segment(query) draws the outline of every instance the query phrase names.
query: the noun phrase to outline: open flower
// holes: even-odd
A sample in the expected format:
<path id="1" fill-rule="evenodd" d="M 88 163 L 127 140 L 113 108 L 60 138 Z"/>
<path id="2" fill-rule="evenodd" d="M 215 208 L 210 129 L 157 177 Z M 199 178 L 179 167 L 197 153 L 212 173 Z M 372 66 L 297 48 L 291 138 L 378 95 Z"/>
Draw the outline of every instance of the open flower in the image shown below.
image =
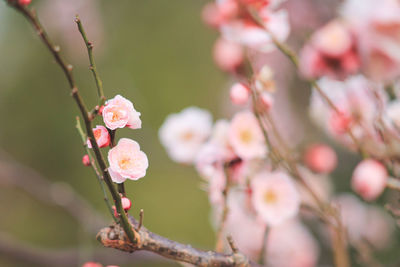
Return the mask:
<path id="1" fill-rule="evenodd" d="M 253 192 L 252 199 L 253 206 L 259 215 L 268 225 L 273 226 L 277 225 L 288 219 L 292 218 L 299 212 L 300 197 L 298 192 L 294 183 L 288 175 L 282 171 L 270 172 L 263 171 L 256 175 L 253 179 L 251 184 L 252 192 Z"/>
<path id="2" fill-rule="evenodd" d="M 126 179 L 137 180 L 145 176 L 148 165 L 148 160 L 146 154 L 140 150 L 140 147 L 138 143 L 130 139 L 122 138 L 114 148 L 110 149 L 108 155 L 108 159 L 110 167 L 108 169 L 109 172 L 113 181 L 117 183 L 123 183 Z"/>
<path id="3" fill-rule="evenodd" d="M 140 113 L 136 111 L 131 101 L 117 94 L 113 99 L 108 100 L 102 112 L 103 118 L 105 124 L 109 129 L 114 130 L 120 128 L 128 127 L 133 129 L 137 129 L 141 128 Z"/>
<path id="4" fill-rule="evenodd" d="M 244 111 L 236 114 L 233 118 L 231 122 L 229 136 L 229 140 L 236 154 L 243 159 L 262 158 L 264 157 L 267 151 L 263 134 L 255 117 L 250 111 Z"/>
<path id="5" fill-rule="evenodd" d="M 195 107 L 189 107 L 176 114 L 169 115 L 164 122 L 159 131 L 159 137 L 162 144 L 166 149 L 168 154 L 174 161 L 182 163 L 192 163 L 194 160 L 200 148 L 209 136 L 212 128 L 212 119 L 211 115 L 208 111 Z"/>
<path id="6" fill-rule="evenodd" d="M 107 147 L 110 143 L 110 136 L 107 130 L 104 126 L 100 125 L 98 125 L 93 129 L 93 133 L 97 143 L 100 148 L 105 147 Z M 87 141 L 87 146 L 90 148 L 92 148 L 91 142 L 88 139 Z"/>

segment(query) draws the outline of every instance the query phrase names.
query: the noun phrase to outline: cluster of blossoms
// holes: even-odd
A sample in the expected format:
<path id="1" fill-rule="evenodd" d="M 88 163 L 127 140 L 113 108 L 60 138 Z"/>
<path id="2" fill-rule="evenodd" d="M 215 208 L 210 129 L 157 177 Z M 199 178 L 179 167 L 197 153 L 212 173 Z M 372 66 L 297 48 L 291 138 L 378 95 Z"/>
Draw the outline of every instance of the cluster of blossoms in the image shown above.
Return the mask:
<path id="1" fill-rule="evenodd" d="M 325 228 L 311 233 L 303 223 L 309 224 L 318 221 L 316 215 L 301 207 L 318 208 L 316 197 L 322 202 L 331 203 L 340 210 L 340 218 L 349 235 L 349 244 L 356 246 L 365 241 L 375 249 L 383 249 L 389 244 L 393 228 L 392 221 L 380 208 L 363 203 L 353 195 L 345 194 L 334 195 L 334 188 L 329 175 L 337 166 L 338 161 L 335 151 L 326 144 L 309 145 L 302 156 L 276 153 L 285 149 L 285 137 L 279 135 L 271 117 L 274 107 L 276 86 L 272 69 L 267 65 L 257 67 L 251 56 L 271 52 L 275 42 L 282 42 L 287 38 L 290 30 L 286 10 L 277 9 L 282 1 L 252 0 L 217 0 L 206 5 L 202 15 L 206 23 L 220 31 L 221 35 L 214 46 L 214 60 L 223 71 L 233 73 L 238 80 L 230 89 L 230 99 L 232 103 L 243 108 L 229 120 L 219 119 L 213 124 L 211 113 L 193 106 L 178 113 L 169 115 L 160 129 L 159 136 L 171 159 L 179 163 L 193 164 L 205 183 L 211 205 L 215 225 L 224 225 L 223 232 L 232 236 L 240 251 L 256 261 L 264 254 L 264 264 L 268 266 L 308 267 L 317 266 L 320 252 L 320 244 L 317 240 L 331 239 L 331 232 Z M 354 170 L 349 186 L 366 201 L 372 201 L 378 198 L 385 189 L 389 176 L 385 160 L 395 158 L 400 148 L 400 103 L 397 99 L 398 85 L 394 81 L 400 73 L 400 16 L 400 2 L 392 0 L 377 1 L 346 0 L 341 7 L 341 17 L 330 22 L 315 32 L 302 50 L 299 65 L 301 73 L 308 79 L 317 79 L 321 91 L 314 89 L 311 96 L 310 111 L 311 117 L 332 137 L 353 150 L 361 150 L 372 159 L 362 160 Z M 245 63 L 247 54 L 253 73 L 249 78 Z M 280 160 L 296 161 L 287 168 Z"/>
<path id="2" fill-rule="evenodd" d="M 116 145 L 115 145 L 111 139 L 111 135 L 115 136 L 115 131 L 119 128 L 123 128 L 127 127 L 133 129 L 137 129 L 141 128 L 140 113 L 136 111 L 131 101 L 117 94 L 113 99 L 106 101 L 105 106 L 101 108 L 99 112 L 101 113 L 105 126 L 97 125 L 93 130 L 94 137 L 99 148 L 111 147 L 108 153 L 108 158 L 109 166 L 108 171 L 114 183 L 123 183 L 126 179 L 137 180 L 145 176 L 148 165 L 148 160 L 146 154 L 140 150 L 140 146 L 136 141 L 126 138 L 120 139 Z M 83 163 L 86 165 L 90 165 L 90 159 L 86 154 L 83 159 Z M 87 143 L 88 148 L 92 148 L 92 143 L 88 138 Z M 125 207 L 129 207 L 123 209 L 129 209 L 131 204 L 126 203 Z"/>

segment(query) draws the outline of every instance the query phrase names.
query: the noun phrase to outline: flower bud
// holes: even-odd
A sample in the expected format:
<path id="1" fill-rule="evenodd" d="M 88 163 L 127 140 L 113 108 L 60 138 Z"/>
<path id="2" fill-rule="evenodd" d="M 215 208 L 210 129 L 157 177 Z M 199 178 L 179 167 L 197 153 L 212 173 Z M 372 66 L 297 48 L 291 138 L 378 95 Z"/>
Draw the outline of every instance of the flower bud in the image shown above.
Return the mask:
<path id="1" fill-rule="evenodd" d="M 31 2 L 31 0 L 18 0 L 19 5 L 25 6 L 30 4 Z"/>
<path id="2" fill-rule="evenodd" d="M 241 83 L 236 83 L 231 87 L 230 92 L 230 98 L 233 103 L 237 105 L 244 105 L 248 102 L 250 94 L 250 91 L 248 87 Z"/>
<path id="3" fill-rule="evenodd" d="M 132 204 L 131 203 L 130 199 L 126 197 L 122 197 L 121 200 L 122 206 L 125 211 L 128 211 L 130 209 Z"/>
<path id="4" fill-rule="evenodd" d="M 82 162 L 84 166 L 89 166 L 91 165 L 91 161 L 90 160 L 89 155 L 85 154 L 82 159 Z"/>
<path id="5" fill-rule="evenodd" d="M 304 161 L 308 168 L 317 173 L 330 173 L 336 168 L 337 164 L 337 156 L 335 152 L 332 148 L 327 145 L 323 144 L 315 144 L 309 147 L 308 147 L 304 156 Z"/>
<path id="6" fill-rule="evenodd" d="M 244 55 L 242 47 L 238 44 L 221 38 L 216 41 L 213 50 L 213 57 L 216 64 L 221 70 L 231 72 L 235 71 L 242 63 L 244 59 Z"/>
<path id="7" fill-rule="evenodd" d="M 353 190 L 366 200 L 369 201 L 375 200 L 383 191 L 386 185 L 388 174 L 384 166 L 379 162 L 375 160 L 371 159 L 367 159 L 360 162 L 356 167 L 353 173 L 352 180 L 352 186 Z"/>

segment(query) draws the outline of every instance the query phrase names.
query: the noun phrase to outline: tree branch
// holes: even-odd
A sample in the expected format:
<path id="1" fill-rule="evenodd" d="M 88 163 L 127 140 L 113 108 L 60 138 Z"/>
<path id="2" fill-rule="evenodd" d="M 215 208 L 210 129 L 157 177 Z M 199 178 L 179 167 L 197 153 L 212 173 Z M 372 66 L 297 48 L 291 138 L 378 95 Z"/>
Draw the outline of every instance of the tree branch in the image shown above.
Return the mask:
<path id="1" fill-rule="evenodd" d="M 150 251 L 167 258 L 192 264 L 202 267 L 210 266 L 221 267 L 260 267 L 257 263 L 251 262 L 242 253 L 224 254 L 211 251 L 205 251 L 194 248 L 192 246 L 179 243 L 153 233 L 142 226 L 137 232 L 135 229 L 135 234 L 137 238 L 137 242 L 135 243 L 129 242 L 122 228 L 118 224 L 101 229 L 97 235 L 97 240 L 106 247 L 114 248 L 120 250 L 128 252 L 142 251 Z M 138 223 L 133 217 L 129 216 L 129 220 L 136 229 L 138 228 Z"/>

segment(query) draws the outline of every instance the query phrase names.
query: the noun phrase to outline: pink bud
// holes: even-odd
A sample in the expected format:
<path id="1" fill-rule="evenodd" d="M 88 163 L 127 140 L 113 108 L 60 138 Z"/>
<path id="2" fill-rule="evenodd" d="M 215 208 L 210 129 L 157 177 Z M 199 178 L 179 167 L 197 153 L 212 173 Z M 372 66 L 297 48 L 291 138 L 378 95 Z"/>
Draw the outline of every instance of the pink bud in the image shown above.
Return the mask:
<path id="1" fill-rule="evenodd" d="M 239 44 L 232 42 L 222 38 L 219 38 L 216 42 L 213 49 L 213 56 L 214 60 L 217 65 L 221 70 L 226 71 L 232 72 L 241 65 L 244 59 L 243 49 Z"/>
<path id="2" fill-rule="evenodd" d="M 81 266 L 84 267 L 103 267 L 103 265 L 99 263 L 93 262 L 86 262 L 86 263 Z"/>
<path id="3" fill-rule="evenodd" d="M 363 198 L 368 201 L 371 201 L 377 198 L 383 191 L 386 185 L 387 180 L 388 176 L 387 172 L 384 166 L 379 162 L 375 160 L 371 159 L 367 159 L 360 162 L 356 167 L 353 173 L 352 180 L 352 186 L 353 190 L 359 194 Z"/>
<path id="4" fill-rule="evenodd" d="M 104 105 L 100 106 L 98 110 L 98 114 L 102 115 L 103 109 L 104 111 Z"/>
<path id="5" fill-rule="evenodd" d="M 90 160 L 89 155 L 85 154 L 82 159 L 82 162 L 84 166 L 90 166 L 91 164 Z"/>
<path id="6" fill-rule="evenodd" d="M 260 104 L 261 108 L 262 108 L 266 111 L 270 110 L 274 102 L 274 98 L 273 97 L 270 93 L 266 92 L 261 92 L 259 100 L 260 100 Z"/>
<path id="7" fill-rule="evenodd" d="M 236 83 L 231 87 L 230 92 L 230 98 L 233 103 L 237 105 L 245 105 L 248 101 L 250 95 L 250 91 L 248 87 L 241 83 Z"/>
<path id="8" fill-rule="evenodd" d="M 31 2 L 31 0 L 18 0 L 18 3 L 23 6 L 29 5 Z"/>
<path id="9" fill-rule="evenodd" d="M 304 156 L 304 161 L 308 168 L 315 172 L 320 173 L 330 173 L 336 168 L 337 164 L 337 156 L 334 150 L 330 146 L 323 144 L 315 144 L 308 147 Z"/>
<path id="10" fill-rule="evenodd" d="M 128 211 L 131 207 L 131 203 L 130 199 L 126 197 L 122 197 L 121 200 L 122 206 L 125 211 Z"/>
<path id="11" fill-rule="evenodd" d="M 93 133 L 97 143 L 100 148 L 106 147 L 109 146 L 110 142 L 110 136 L 108 131 L 105 127 L 101 125 L 97 125 L 94 129 L 93 127 Z M 88 140 L 87 139 L 87 144 L 89 148 L 92 148 L 91 142 Z"/>

